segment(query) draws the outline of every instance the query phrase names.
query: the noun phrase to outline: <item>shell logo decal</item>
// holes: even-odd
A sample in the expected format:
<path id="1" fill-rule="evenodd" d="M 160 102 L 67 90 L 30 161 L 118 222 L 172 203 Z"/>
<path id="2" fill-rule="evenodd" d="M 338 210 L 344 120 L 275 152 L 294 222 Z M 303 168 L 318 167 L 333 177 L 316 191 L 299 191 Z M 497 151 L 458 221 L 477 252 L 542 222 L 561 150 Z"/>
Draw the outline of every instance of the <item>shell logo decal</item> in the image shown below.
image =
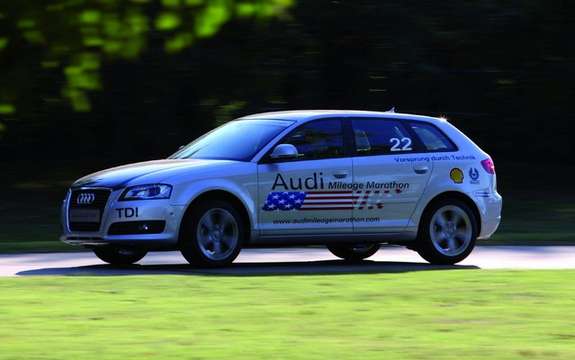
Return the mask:
<path id="1" fill-rule="evenodd" d="M 464 174 L 462 170 L 458 168 L 453 168 L 450 172 L 450 177 L 453 182 L 457 184 L 459 184 L 463 183 L 464 178 Z"/>

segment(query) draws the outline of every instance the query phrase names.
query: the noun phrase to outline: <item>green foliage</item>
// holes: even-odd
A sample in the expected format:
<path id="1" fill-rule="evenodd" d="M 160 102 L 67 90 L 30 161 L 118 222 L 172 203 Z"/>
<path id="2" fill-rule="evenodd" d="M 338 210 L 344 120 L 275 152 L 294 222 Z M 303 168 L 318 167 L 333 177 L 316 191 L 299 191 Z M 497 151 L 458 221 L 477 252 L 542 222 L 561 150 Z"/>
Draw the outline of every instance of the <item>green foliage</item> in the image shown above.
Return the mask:
<path id="1" fill-rule="evenodd" d="M 152 38 L 162 40 L 166 53 L 177 53 L 193 45 L 195 40 L 214 36 L 225 23 L 236 17 L 251 17 L 264 18 L 278 15 L 291 5 L 292 0 L 134 0 L 127 1 L 113 0 L 56 0 L 31 2 L 21 1 L 5 1 L 0 3 L 0 78 L 4 79 L 0 84 L 0 114 L 13 114 L 16 110 L 15 103 L 26 96 L 35 79 L 26 74 L 30 72 L 60 70 L 64 80 L 60 90 L 62 97 L 66 99 L 76 111 L 90 111 L 89 92 L 103 89 L 99 71 L 103 63 L 118 60 L 135 60 L 145 52 Z"/>
<path id="2" fill-rule="evenodd" d="M 216 126 L 222 125 L 232 120 L 239 110 L 243 109 L 247 104 L 245 101 L 232 101 L 230 103 L 218 106 L 215 114 Z"/>
<path id="3" fill-rule="evenodd" d="M 0 104 L 0 114 L 12 114 L 14 111 L 15 110 L 13 105 L 11 104 L 4 103 Z M 4 127 L 0 127 L 0 130 L 4 129 L 2 128 Z"/>
<path id="4" fill-rule="evenodd" d="M 160 14 L 156 20 L 156 29 L 163 31 L 169 31 L 174 30 L 181 25 L 181 20 L 180 16 L 176 13 L 172 12 L 165 12 Z"/>

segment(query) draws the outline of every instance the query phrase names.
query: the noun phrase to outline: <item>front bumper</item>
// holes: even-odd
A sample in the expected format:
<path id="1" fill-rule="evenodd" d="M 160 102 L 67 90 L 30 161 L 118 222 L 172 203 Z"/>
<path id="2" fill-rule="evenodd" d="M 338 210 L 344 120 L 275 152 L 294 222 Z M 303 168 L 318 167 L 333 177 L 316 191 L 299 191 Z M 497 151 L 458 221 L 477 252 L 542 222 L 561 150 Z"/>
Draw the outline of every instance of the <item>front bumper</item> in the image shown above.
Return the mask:
<path id="1" fill-rule="evenodd" d="M 122 190 L 113 190 L 102 213 L 100 225 L 98 231 L 74 231 L 70 230 L 69 207 L 71 192 L 69 191 L 63 203 L 61 214 L 62 232 L 60 240 L 68 244 L 89 247 L 112 245 L 126 247 L 134 247 L 152 250 L 173 249 L 177 248 L 179 233 L 179 226 L 185 210 L 185 206 L 170 204 L 170 199 L 162 200 L 118 201 Z M 111 224 L 133 222 L 135 221 L 144 223 L 148 221 L 164 221 L 165 225 L 162 232 L 149 234 L 145 233 L 114 235 L 108 234 Z"/>

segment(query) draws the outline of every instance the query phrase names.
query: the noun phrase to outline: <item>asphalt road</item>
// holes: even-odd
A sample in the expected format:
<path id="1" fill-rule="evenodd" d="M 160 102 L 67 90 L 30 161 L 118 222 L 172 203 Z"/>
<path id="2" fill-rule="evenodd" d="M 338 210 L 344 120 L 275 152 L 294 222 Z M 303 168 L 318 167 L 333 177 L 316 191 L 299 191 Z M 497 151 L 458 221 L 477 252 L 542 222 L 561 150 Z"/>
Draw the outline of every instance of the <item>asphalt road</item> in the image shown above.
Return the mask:
<path id="1" fill-rule="evenodd" d="M 414 252 L 400 247 L 384 247 L 375 255 L 368 260 L 357 264 L 348 264 L 336 258 L 325 249 L 319 248 L 247 249 L 243 251 L 231 267 L 220 269 L 199 269 L 188 265 L 178 252 L 150 253 L 137 265 L 126 267 L 114 267 L 103 263 L 90 252 L 0 255 L 0 276 L 69 275 L 97 276 L 118 275 L 183 274 L 249 276 L 314 274 L 340 274 L 402 272 L 450 269 L 558 269 L 575 268 L 575 246 L 479 246 L 465 261 L 455 266 L 433 266 L 426 263 Z"/>

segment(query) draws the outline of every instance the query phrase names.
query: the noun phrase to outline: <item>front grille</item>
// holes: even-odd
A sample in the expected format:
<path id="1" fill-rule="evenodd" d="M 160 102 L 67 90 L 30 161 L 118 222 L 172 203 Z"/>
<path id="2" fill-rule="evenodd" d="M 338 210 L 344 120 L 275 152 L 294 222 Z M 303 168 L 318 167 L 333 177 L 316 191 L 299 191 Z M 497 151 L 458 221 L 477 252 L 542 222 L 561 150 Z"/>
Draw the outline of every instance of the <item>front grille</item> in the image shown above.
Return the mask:
<path id="1" fill-rule="evenodd" d="M 79 190 L 73 190 L 70 197 L 68 211 L 69 225 L 70 231 L 97 231 L 100 229 L 101 219 L 111 192 L 111 190 L 105 189 L 83 189 Z"/>

